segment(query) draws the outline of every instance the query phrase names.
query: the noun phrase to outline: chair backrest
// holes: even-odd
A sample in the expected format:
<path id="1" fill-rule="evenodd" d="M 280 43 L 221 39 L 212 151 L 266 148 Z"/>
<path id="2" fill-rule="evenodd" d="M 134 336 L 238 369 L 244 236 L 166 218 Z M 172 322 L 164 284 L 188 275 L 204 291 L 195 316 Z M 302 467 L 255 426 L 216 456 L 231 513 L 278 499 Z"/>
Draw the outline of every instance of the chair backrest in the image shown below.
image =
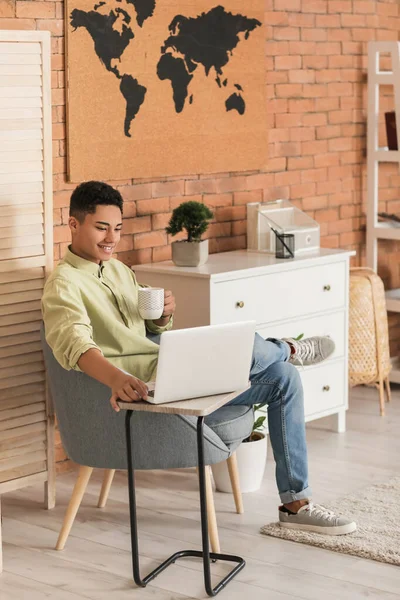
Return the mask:
<path id="1" fill-rule="evenodd" d="M 109 388 L 83 373 L 73 370 L 67 371 L 57 362 L 45 339 L 43 326 L 41 335 L 49 388 L 54 405 L 63 446 L 68 456 L 78 464 L 100 468 L 119 469 L 127 469 L 125 434 L 125 411 L 117 413 L 112 409 L 109 400 L 111 393 Z M 139 469 L 153 469 L 193 467 L 197 465 L 196 438 L 196 426 L 195 419 L 181 416 L 139 412 L 135 412 L 132 418 L 132 433 L 134 444 L 134 466 Z M 213 430 L 204 425 L 206 464 L 212 464 L 224 460 L 230 455 L 230 450 Z"/>

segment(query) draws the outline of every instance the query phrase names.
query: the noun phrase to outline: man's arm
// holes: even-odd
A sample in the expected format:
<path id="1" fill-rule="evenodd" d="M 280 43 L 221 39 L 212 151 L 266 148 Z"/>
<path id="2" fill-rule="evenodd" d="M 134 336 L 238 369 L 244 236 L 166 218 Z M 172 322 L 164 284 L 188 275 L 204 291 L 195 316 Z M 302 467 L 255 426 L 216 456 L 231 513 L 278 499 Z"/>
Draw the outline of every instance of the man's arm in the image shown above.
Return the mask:
<path id="1" fill-rule="evenodd" d="M 91 323 L 84 306 L 78 289 L 71 283 L 61 279 L 52 282 L 46 286 L 42 300 L 42 309 L 45 326 L 46 339 L 57 361 L 66 369 L 78 369 L 111 388 L 112 394 L 110 401 L 113 408 L 118 412 L 117 397 L 130 402 L 147 398 L 147 387 L 142 381 L 114 366 L 104 357 L 100 349 L 93 340 Z"/>
<path id="2" fill-rule="evenodd" d="M 88 375 L 111 388 L 112 394 L 110 401 L 113 408 L 117 413 L 120 410 L 116 400 L 120 399 L 129 402 L 147 399 L 147 387 L 145 383 L 139 379 L 114 366 L 103 356 L 99 350 L 91 348 L 79 357 L 78 364 L 79 368 Z"/>
<path id="3" fill-rule="evenodd" d="M 94 340 L 92 326 L 78 288 L 72 283 L 61 278 L 57 278 L 47 283 L 45 287 L 42 299 L 42 311 L 45 328 L 46 341 L 51 348 L 56 359 L 65 370 L 79 369 L 77 364 L 79 357 L 85 352 L 92 348 L 96 349 L 101 352 Z"/>

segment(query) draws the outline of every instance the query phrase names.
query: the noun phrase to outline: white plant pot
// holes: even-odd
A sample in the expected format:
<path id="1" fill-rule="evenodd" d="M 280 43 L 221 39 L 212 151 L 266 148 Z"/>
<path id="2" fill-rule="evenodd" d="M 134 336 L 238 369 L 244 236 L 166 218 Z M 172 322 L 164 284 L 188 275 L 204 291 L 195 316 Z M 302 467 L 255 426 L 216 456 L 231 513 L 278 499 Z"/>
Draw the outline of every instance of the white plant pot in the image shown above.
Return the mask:
<path id="1" fill-rule="evenodd" d="M 172 243 L 172 260 L 176 266 L 180 266 L 195 267 L 200 266 L 206 263 L 208 259 L 208 239 L 199 242 L 177 241 Z"/>
<path id="2" fill-rule="evenodd" d="M 258 440 L 243 443 L 237 448 L 236 452 L 239 475 L 240 488 L 243 493 L 257 491 L 261 485 L 265 469 L 267 456 L 267 437 L 265 436 Z M 232 493 L 232 489 L 228 471 L 227 462 L 224 461 L 217 464 L 212 465 L 212 471 L 217 490 L 223 492 Z"/>

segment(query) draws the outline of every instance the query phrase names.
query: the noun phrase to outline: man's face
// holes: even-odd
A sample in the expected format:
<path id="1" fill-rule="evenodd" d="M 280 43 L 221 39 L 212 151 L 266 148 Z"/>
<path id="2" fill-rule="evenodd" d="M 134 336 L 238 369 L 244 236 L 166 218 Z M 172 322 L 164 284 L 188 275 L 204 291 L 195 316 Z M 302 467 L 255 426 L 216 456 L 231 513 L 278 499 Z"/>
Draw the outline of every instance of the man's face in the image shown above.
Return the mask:
<path id="1" fill-rule="evenodd" d="M 87 260 L 99 264 L 110 259 L 120 239 L 122 224 L 122 215 L 120 210 L 117 206 L 111 205 L 101 205 L 96 207 L 96 212 L 93 214 L 87 214 L 82 224 L 74 217 L 69 217 L 69 224 L 72 234 L 72 240 L 71 249 L 77 255 Z"/>

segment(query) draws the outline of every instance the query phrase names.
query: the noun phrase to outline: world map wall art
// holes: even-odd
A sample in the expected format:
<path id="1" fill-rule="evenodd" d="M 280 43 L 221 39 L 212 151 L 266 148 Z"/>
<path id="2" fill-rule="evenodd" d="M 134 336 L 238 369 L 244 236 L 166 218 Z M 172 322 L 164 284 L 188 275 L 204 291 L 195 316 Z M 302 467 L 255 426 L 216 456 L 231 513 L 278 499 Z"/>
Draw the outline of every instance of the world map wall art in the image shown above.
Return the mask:
<path id="1" fill-rule="evenodd" d="M 68 171 L 69 181 L 76 182 L 93 179 L 112 180 L 255 170 L 265 168 L 267 157 L 264 0 L 164 0 L 66 0 L 67 46 L 66 50 Z"/>

